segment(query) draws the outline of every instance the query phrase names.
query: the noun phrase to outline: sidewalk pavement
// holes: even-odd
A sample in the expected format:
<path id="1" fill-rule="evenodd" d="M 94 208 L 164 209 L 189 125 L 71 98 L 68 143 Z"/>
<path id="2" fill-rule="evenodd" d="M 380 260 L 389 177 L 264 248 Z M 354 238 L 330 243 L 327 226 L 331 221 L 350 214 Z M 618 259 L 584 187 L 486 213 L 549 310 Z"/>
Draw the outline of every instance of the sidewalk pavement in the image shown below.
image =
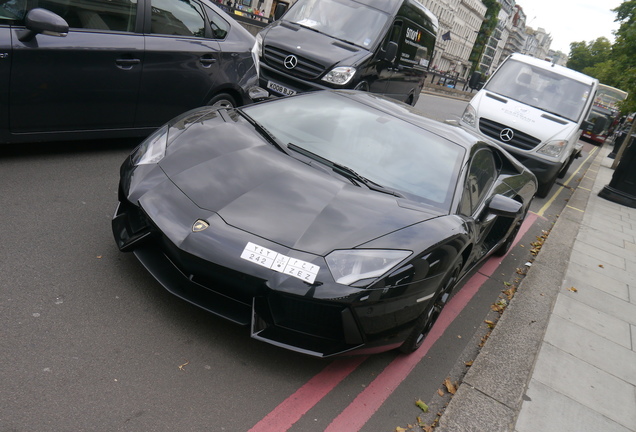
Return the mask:
<path id="1" fill-rule="evenodd" d="M 598 193 L 612 178 L 611 160 L 606 157 L 612 150 L 607 145 L 600 148 L 594 161 L 557 221 L 527 275 L 439 421 L 436 432 L 598 432 L 636 432 L 636 210 L 598 197 Z"/>

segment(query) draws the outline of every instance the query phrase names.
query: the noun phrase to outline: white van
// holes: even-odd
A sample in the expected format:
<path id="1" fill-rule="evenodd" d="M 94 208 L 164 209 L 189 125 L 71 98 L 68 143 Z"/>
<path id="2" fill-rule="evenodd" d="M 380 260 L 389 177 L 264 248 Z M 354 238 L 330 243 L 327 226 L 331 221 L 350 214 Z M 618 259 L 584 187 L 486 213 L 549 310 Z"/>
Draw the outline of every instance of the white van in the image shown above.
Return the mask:
<path id="1" fill-rule="evenodd" d="M 578 142 L 583 124 L 589 113 L 598 85 L 598 80 L 567 68 L 542 60 L 520 54 L 512 54 L 499 67 L 469 103 L 460 121 L 461 126 L 494 140 L 513 155 L 536 175 L 539 182 L 537 196 L 546 197 L 558 177 L 563 177 L 574 159 L 579 156 L 581 147 Z"/>

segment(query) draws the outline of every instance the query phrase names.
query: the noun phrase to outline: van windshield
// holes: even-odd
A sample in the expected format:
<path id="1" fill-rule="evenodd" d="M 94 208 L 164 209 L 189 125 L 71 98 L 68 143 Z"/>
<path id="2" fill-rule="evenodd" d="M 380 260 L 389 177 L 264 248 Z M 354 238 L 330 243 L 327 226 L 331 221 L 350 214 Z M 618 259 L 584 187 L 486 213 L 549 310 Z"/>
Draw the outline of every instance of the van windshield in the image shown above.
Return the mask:
<path id="1" fill-rule="evenodd" d="M 498 94 L 534 107 L 577 123 L 588 98 L 590 97 L 591 85 L 566 77 L 555 72 L 510 59 L 497 71 L 486 85 L 485 89 Z"/>
<path id="2" fill-rule="evenodd" d="M 292 22 L 330 36 L 370 50 L 381 35 L 389 16 L 380 11 L 359 3 L 348 0 L 300 0 L 284 15 L 284 20 Z"/>

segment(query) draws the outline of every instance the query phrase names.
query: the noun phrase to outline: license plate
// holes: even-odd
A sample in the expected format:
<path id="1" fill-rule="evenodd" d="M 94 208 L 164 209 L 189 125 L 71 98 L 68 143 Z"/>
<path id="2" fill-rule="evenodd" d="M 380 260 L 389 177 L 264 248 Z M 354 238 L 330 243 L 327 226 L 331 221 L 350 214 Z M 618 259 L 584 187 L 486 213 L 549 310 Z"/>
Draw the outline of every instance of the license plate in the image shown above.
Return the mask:
<path id="1" fill-rule="evenodd" d="M 273 90 L 278 93 L 289 96 L 294 95 L 297 93 L 296 91 L 288 88 L 277 83 L 270 81 L 268 81 L 267 88 Z"/>
<path id="2" fill-rule="evenodd" d="M 249 242 L 244 249 L 241 255 L 241 258 L 256 264 L 270 269 L 302 280 L 310 284 L 314 282 L 320 268 L 319 266 L 300 260 L 280 254 L 272 250 L 253 243 Z"/>

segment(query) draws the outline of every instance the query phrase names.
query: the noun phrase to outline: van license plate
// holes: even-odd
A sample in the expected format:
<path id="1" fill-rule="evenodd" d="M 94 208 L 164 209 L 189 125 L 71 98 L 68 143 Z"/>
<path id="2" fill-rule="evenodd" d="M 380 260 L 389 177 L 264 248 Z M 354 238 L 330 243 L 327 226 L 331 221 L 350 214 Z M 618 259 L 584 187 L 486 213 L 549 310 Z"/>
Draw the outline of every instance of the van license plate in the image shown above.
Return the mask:
<path id="1" fill-rule="evenodd" d="M 273 90 L 278 93 L 289 96 L 294 95 L 297 93 L 297 92 L 281 85 L 273 82 L 272 81 L 268 81 L 267 88 Z"/>

